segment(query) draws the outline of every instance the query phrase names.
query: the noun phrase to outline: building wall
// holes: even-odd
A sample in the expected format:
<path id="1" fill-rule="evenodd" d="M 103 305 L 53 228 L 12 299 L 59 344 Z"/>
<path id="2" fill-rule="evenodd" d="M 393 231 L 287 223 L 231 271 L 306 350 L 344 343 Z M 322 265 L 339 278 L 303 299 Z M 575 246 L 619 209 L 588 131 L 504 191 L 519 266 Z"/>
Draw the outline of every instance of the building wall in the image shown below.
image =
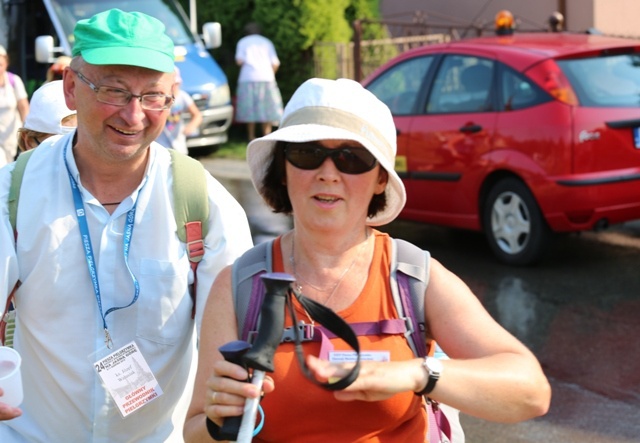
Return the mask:
<path id="1" fill-rule="evenodd" d="M 636 0 L 594 0 L 594 26 L 606 34 L 626 36 L 640 37 L 640 27 L 639 23 L 640 17 L 640 1 Z"/>
<path id="2" fill-rule="evenodd" d="M 560 9 L 564 3 L 565 13 L 565 29 L 574 32 L 583 32 L 590 28 L 595 28 L 606 34 L 636 37 L 640 37 L 640 0 L 474 0 L 380 0 L 382 17 L 389 20 L 411 21 L 415 12 L 419 11 L 426 15 L 428 21 L 441 21 L 448 18 L 463 23 L 492 27 L 495 16 L 501 9 L 507 9 L 513 13 L 517 21 L 519 29 L 526 30 L 536 29 L 541 30 L 547 29 L 548 19 L 551 13 Z"/>

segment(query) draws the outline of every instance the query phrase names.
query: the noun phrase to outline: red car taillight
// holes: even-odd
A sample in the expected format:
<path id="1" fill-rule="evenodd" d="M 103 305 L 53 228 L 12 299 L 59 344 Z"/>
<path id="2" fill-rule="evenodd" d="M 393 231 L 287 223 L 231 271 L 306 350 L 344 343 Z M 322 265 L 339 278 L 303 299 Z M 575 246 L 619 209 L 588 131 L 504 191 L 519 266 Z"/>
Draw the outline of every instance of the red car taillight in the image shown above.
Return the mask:
<path id="1" fill-rule="evenodd" d="M 558 100 L 569 105 L 576 106 L 579 104 L 577 97 L 570 83 L 558 65 L 552 60 L 547 60 L 530 69 L 526 72 L 529 77 L 538 83 L 541 87 Z"/>

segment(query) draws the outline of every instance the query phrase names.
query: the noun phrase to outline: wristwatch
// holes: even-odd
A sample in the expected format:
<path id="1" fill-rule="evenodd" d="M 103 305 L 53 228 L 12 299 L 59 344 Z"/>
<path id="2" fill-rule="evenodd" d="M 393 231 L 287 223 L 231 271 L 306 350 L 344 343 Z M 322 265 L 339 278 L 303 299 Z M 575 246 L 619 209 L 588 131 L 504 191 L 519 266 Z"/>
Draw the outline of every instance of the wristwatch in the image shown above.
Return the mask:
<path id="1" fill-rule="evenodd" d="M 425 387 L 422 391 L 414 393 L 419 396 L 423 396 L 428 394 L 432 392 L 435 386 L 443 371 L 443 367 L 442 362 L 438 359 L 434 357 L 425 357 L 425 358 L 422 364 L 428 376 L 428 380 Z"/>

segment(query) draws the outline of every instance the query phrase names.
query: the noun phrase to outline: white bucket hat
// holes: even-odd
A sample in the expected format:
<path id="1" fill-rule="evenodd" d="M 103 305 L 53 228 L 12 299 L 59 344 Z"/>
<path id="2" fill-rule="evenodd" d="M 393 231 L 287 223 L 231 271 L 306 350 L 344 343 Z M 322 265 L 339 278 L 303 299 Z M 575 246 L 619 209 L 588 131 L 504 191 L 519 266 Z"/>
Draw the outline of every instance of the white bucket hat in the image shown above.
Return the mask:
<path id="1" fill-rule="evenodd" d="M 332 80 L 313 78 L 306 81 L 297 89 L 284 109 L 282 120 L 277 130 L 263 137 L 253 140 L 247 147 L 247 159 L 254 187 L 262 195 L 264 178 L 270 164 L 276 142 L 304 142 L 322 140 L 352 140 L 359 143 L 373 154 L 379 163 L 388 172 L 388 182 L 385 190 L 387 206 L 367 221 L 367 225 L 376 226 L 387 224 L 395 219 L 405 205 L 406 199 L 405 189 L 401 180 L 394 170 L 396 150 L 396 130 L 392 116 L 387 106 L 357 82 L 347 79 Z"/>
<path id="2" fill-rule="evenodd" d="M 63 89 L 63 84 L 62 80 L 57 80 L 44 84 L 34 92 L 30 101 L 30 108 L 23 126 L 26 129 L 49 134 L 65 134 L 73 131 L 76 127 L 62 126 L 62 119 L 70 115 L 76 114 L 76 112 L 69 109 L 66 105 Z"/>

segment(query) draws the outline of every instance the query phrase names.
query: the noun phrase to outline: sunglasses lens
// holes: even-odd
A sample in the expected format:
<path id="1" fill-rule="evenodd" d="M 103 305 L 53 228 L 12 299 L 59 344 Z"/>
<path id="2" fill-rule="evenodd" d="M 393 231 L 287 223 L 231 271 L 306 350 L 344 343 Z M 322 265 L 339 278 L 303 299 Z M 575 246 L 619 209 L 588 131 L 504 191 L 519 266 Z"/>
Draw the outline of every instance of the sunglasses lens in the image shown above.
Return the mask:
<path id="1" fill-rule="evenodd" d="M 352 148 L 342 148 L 333 152 L 332 155 L 333 160 L 338 170 L 344 173 L 351 174 L 359 174 L 370 171 L 376 165 L 376 159 L 367 149 L 358 147 Z"/>
<path id="2" fill-rule="evenodd" d="M 300 169 L 307 170 L 312 170 L 317 168 L 321 165 L 328 155 L 321 147 L 312 144 L 302 143 L 297 144 L 291 143 L 286 146 L 285 153 L 286 158 L 291 164 Z"/>
<path id="3" fill-rule="evenodd" d="M 360 147 L 346 147 L 335 149 L 325 148 L 315 143 L 289 143 L 285 150 L 286 159 L 294 166 L 300 169 L 311 170 L 319 168 L 328 156 L 330 155 L 336 167 L 340 172 L 350 174 L 359 174 L 370 171 L 376 164 L 376 159 L 367 149 Z"/>

